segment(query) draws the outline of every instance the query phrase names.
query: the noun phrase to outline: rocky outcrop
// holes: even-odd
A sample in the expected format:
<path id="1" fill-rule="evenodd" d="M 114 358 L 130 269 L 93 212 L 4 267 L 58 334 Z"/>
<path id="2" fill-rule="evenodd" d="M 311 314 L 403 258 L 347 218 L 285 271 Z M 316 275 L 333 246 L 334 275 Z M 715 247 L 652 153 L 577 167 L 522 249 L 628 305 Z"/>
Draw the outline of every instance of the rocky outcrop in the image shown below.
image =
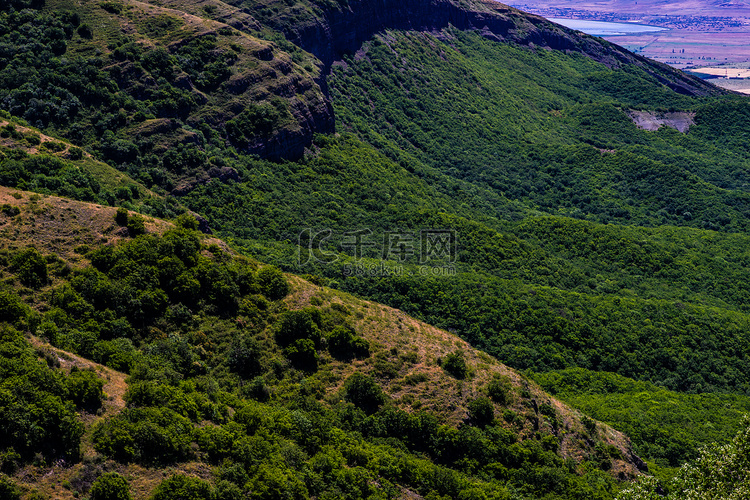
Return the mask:
<path id="1" fill-rule="evenodd" d="M 473 0 L 457 2 L 450 0 L 349 0 L 346 8 L 321 7 L 321 14 L 302 21 L 288 19 L 283 12 L 269 22 L 284 32 L 288 39 L 318 57 L 327 68 L 344 54 L 356 52 L 362 44 L 377 33 L 387 29 L 426 31 L 435 31 L 451 26 L 463 30 L 474 30 L 488 38 L 526 46 L 581 53 L 611 68 L 634 64 L 643 68 L 661 83 L 682 94 L 695 95 L 715 94 L 722 92 L 698 78 L 687 75 L 668 66 L 637 55 L 604 40 L 583 34 L 553 23 L 539 16 L 528 14 L 491 0 Z"/>
<path id="2" fill-rule="evenodd" d="M 694 123 L 695 113 L 687 112 L 656 112 L 636 110 L 629 110 L 628 114 L 638 128 L 650 131 L 655 131 L 664 126 L 676 129 L 682 133 L 686 133 Z"/>

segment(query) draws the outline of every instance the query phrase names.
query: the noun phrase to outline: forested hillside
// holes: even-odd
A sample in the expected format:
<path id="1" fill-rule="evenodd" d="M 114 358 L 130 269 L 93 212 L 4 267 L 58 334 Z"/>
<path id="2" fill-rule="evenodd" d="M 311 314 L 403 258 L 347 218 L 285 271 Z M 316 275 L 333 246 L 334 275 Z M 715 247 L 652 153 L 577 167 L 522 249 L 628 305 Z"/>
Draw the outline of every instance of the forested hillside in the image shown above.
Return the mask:
<path id="1" fill-rule="evenodd" d="M 410 0 L 383 10 L 366 1 L 13 0 L 0 7 L 0 170 L 4 368 L 0 372 L 0 418 L 8 431 L 0 456 L 1 486 L 13 497 L 99 497 L 109 488 L 128 490 L 134 498 L 173 498 L 181 490 L 200 498 L 443 498 L 614 498 L 647 462 L 667 492 L 675 468 L 696 457 L 702 444 L 729 442 L 750 407 L 750 240 L 749 101 L 612 45 L 496 3 Z M 651 131 L 637 127 L 635 116 L 685 124 Z M 177 472 L 163 483 L 152 471 Z"/>
<path id="2" fill-rule="evenodd" d="M 54 197 L 8 190 L 4 226 L 3 275 L 2 386 L 2 471 L 15 479 L 2 482 L 7 497 L 107 497 L 97 491 L 131 491 L 135 497 L 166 498 L 189 494 L 194 498 L 302 498 L 309 497 L 385 498 L 419 494 L 431 497 L 510 498 L 511 493 L 565 498 L 578 491 L 590 498 L 608 498 L 620 488 L 614 477 L 632 478 L 643 464 L 634 456 L 626 437 L 585 417 L 542 392 L 533 382 L 452 335 L 409 318 L 402 312 L 283 275 L 279 270 L 234 254 L 221 241 L 201 235 L 192 216 L 182 215 L 174 226 L 111 208 L 97 207 Z M 74 254 L 41 254 L 28 240 L 41 247 L 55 241 L 65 248 L 79 241 Z M 8 228 L 60 224 L 56 235 L 10 232 Z M 163 481 L 145 472 L 149 469 L 172 471 Z M 74 215 L 90 209 L 86 219 Z"/>

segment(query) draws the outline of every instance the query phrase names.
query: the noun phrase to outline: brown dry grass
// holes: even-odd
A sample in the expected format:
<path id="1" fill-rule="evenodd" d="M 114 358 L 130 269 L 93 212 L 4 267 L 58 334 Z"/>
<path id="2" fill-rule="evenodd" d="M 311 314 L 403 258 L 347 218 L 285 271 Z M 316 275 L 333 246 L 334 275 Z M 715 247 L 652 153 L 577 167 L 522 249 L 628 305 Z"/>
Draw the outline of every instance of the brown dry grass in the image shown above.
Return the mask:
<path id="1" fill-rule="evenodd" d="M 485 393 L 486 386 L 495 376 L 506 377 L 513 387 L 509 405 L 495 404 L 495 415 L 497 420 L 523 438 L 533 438 L 538 432 L 555 435 L 558 439 L 562 456 L 573 459 L 579 463 L 590 458 L 594 451 L 595 441 L 614 446 L 627 458 L 633 454 L 630 442 L 625 435 L 604 424 L 598 423 L 595 437 L 589 436 L 582 422 L 583 414 L 551 397 L 532 381 L 486 354 L 471 347 L 467 342 L 448 332 L 414 319 L 398 309 L 359 299 L 345 293 L 314 285 L 296 276 L 289 276 L 293 292 L 285 299 L 289 309 L 297 309 L 309 306 L 313 297 L 322 302 L 324 307 L 336 303 L 346 306 L 351 313 L 348 318 L 358 334 L 370 341 L 372 356 L 365 360 L 355 360 L 345 363 L 326 357 L 323 369 L 331 375 L 320 377 L 328 383 L 327 391 L 330 397 L 339 393 L 345 379 L 356 371 L 368 374 L 376 378 L 388 395 L 405 411 L 426 410 L 445 422 L 456 426 L 468 418 L 468 402 Z M 458 380 L 450 375 L 438 364 L 438 360 L 455 351 L 463 353 L 471 374 L 464 380 Z M 633 477 L 639 473 L 632 461 L 615 459 L 611 470 L 615 474 Z M 558 426 L 555 430 L 550 420 L 537 410 L 545 403 L 553 407 L 558 417 Z M 397 371 L 397 375 L 391 378 L 384 376 L 377 366 L 378 359 L 392 365 Z M 409 382 L 406 377 L 424 373 L 426 380 L 417 383 Z M 503 416 L 507 410 L 518 415 L 513 423 L 507 423 Z"/>
<path id="2" fill-rule="evenodd" d="M 12 218 L 0 213 L 0 248 L 19 248 L 34 246 L 43 253 L 53 253 L 74 267 L 85 266 L 88 262 L 76 249 L 83 253 L 82 245 L 96 246 L 115 243 L 128 235 L 113 221 L 117 208 L 74 201 L 64 198 L 21 191 L 12 188 L 0 187 L 0 205 L 8 204 L 20 209 L 20 214 Z M 162 233 L 173 226 L 170 222 L 146 217 L 146 228 L 148 233 Z"/>
<path id="3" fill-rule="evenodd" d="M 85 429 L 81 448 L 83 461 L 75 464 L 56 463 L 51 466 L 26 466 L 17 473 L 14 478 L 21 487 L 28 492 L 37 491 L 50 498 L 69 499 L 75 498 L 74 489 L 62 486 L 81 476 L 84 470 L 91 467 L 97 457 L 92 441 L 92 430 L 96 423 L 121 411 L 125 408 L 124 396 L 127 389 L 126 375 L 76 355 L 53 347 L 39 338 L 31 336 L 29 341 L 38 351 L 45 351 L 54 355 L 60 363 L 60 369 L 68 374 L 74 365 L 80 369 L 92 369 L 105 383 L 103 390 L 105 397 L 100 410 L 96 414 L 86 413 L 80 414 L 80 420 L 84 423 Z M 127 476 L 129 467 L 117 467 L 114 463 L 104 465 L 108 470 L 116 468 Z"/>

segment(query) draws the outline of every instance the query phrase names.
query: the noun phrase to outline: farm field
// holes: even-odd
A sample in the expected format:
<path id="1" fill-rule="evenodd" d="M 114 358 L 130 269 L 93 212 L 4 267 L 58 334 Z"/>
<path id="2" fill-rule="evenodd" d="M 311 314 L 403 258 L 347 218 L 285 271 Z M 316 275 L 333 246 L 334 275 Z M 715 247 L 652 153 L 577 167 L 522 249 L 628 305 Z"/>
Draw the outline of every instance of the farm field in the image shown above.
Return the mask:
<path id="1" fill-rule="evenodd" d="M 603 34 L 603 38 L 634 52 L 681 69 L 686 69 L 723 64 L 734 64 L 750 61 L 750 9 L 743 5 L 730 6 L 704 1 L 658 3 L 654 2 L 611 2 L 583 3 L 549 2 L 545 0 L 513 4 L 514 7 L 549 18 L 561 18 L 591 21 L 602 21 L 618 23 L 636 23 L 665 28 L 657 32 L 637 32 L 607 35 Z M 587 31 L 595 35 L 601 34 Z"/>
<path id="2" fill-rule="evenodd" d="M 655 33 L 633 34 L 605 37 L 609 41 L 624 47 L 634 52 L 681 69 L 693 68 L 712 65 L 740 63 L 750 61 L 750 26 L 741 28 L 728 28 L 724 31 L 696 31 L 685 29 L 672 29 Z"/>

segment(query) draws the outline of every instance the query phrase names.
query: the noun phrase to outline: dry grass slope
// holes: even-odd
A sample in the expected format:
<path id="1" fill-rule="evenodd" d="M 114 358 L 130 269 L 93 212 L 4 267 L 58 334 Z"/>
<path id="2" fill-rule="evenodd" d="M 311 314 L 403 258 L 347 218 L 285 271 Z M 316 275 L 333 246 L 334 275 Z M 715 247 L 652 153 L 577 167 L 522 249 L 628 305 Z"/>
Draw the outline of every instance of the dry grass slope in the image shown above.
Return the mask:
<path id="1" fill-rule="evenodd" d="M 77 202 L 64 198 L 21 191 L 12 188 L 0 187 L 0 206 L 6 204 L 19 209 L 20 213 L 14 217 L 0 212 L 0 248 L 19 248 L 34 246 L 43 253 L 53 253 L 74 267 L 78 267 L 88 264 L 83 255 L 89 247 L 113 243 L 127 236 L 127 232 L 115 223 L 116 208 L 93 204 Z M 172 227 L 171 223 L 162 220 L 146 218 L 146 230 L 150 233 L 161 233 Z"/>
<path id="2" fill-rule="evenodd" d="M 0 137 L 0 147 L 23 151 L 29 155 L 42 154 L 72 161 L 81 169 L 87 171 L 104 187 L 110 189 L 132 185 L 138 186 L 140 191 L 152 196 L 157 196 L 141 184 L 114 168 L 93 158 L 89 153 L 83 152 L 81 160 L 74 160 L 71 151 L 75 146 L 69 142 L 47 135 L 32 127 L 25 126 L 0 118 L 0 128 L 10 125 L 18 132 L 23 135 L 23 140 L 12 137 Z M 31 142 L 26 138 L 32 138 Z"/>
<path id="3" fill-rule="evenodd" d="M 348 294 L 312 284 L 296 276 L 289 276 L 294 289 L 286 300 L 291 310 L 317 304 L 322 307 L 340 303 L 351 313 L 350 320 L 357 333 L 369 341 L 373 355 L 366 359 L 344 363 L 328 358 L 323 368 L 331 373 L 320 378 L 329 381 L 328 394 L 339 392 L 346 377 L 357 371 L 373 376 L 398 406 L 407 411 L 426 410 L 438 416 L 443 422 L 457 425 L 468 419 L 468 404 L 475 398 L 486 394 L 486 386 L 495 377 L 502 377 L 511 382 L 512 389 L 507 405 L 495 404 L 495 418 L 523 438 L 535 438 L 539 433 L 554 435 L 559 439 L 561 455 L 579 462 L 591 458 L 597 442 L 615 447 L 623 457 L 612 460 L 612 472 L 621 477 L 634 477 L 639 473 L 636 464 L 641 460 L 634 456 L 629 439 L 623 434 L 598 421 L 594 433 L 587 430 L 580 412 L 551 397 L 532 381 L 486 354 L 473 348 L 457 336 L 412 318 L 400 310 L 356 298 Z M 440 366 L 438 361 L 457 351 L 463 352 L 470 374 L 464 381 L 454 378 Z M 553 409 L 557 422 L 555 426 L 549 412 L 539 411 L 546 405 Z"/>

